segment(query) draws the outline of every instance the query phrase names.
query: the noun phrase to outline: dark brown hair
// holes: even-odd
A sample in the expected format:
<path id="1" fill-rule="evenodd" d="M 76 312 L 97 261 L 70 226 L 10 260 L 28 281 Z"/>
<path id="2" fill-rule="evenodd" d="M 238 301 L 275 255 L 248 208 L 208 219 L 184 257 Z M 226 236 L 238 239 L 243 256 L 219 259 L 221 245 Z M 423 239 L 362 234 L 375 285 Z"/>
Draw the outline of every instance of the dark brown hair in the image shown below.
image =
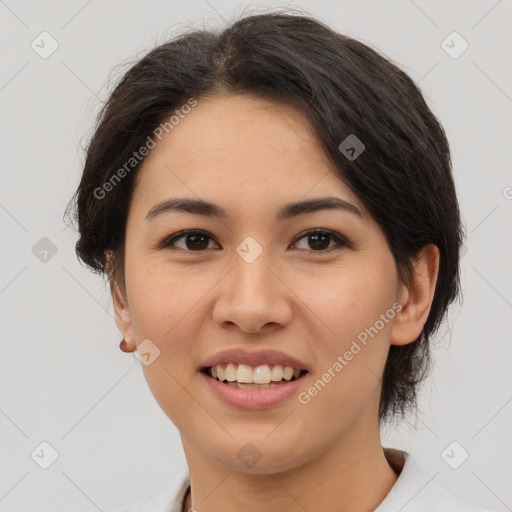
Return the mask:
<path id="1" fill-rule="evenodd" d="M 97 126 L 88 146 L 82 178 L 75 195 L 73 209 L 80 235 L 76 247 L 77 256 L 94 271 L 107 275 L 124 290 L 124 242 L 127 216 L 139 163 L 102 197 L 96 192 L 115 175 L 168 117 L 193 97 L 197 100 L 220 93 L 249 94 L 293 106 L 307 117 L 340 179 L 351 188 L 383 230 L 395 259 L 400 279 L 405 283 L 409 282 L 415 257 L 425 244 L 434 243 L 440 250 L 440 266 L 435 294 L 428 319 L 419 338 L 406 346 L 391 346 L 383 376 L 379 415 L 381 420 L 406 411 L 416 404 L 417 387 L 427 374 L 430 354 L 429 345 L 445 314 L 448 306 L 460 293 L 459 254 L 463 232 L 451 169 L 449 146 L 442 127 L 427 105 L 419 89 L 406 73 L 377 51 L 354 39 L 337 33 L 324 24 L 306 15 L 276 11 L 242 17 L 223 30 L 193 30 L 155 48 L 131 67 L 117 85 L 98 116 Z M 365 150 L 351 161 L 338 147 L 352 133 L 364 144 Z M 107 265 L 107 254 L 113 256 Z"/>

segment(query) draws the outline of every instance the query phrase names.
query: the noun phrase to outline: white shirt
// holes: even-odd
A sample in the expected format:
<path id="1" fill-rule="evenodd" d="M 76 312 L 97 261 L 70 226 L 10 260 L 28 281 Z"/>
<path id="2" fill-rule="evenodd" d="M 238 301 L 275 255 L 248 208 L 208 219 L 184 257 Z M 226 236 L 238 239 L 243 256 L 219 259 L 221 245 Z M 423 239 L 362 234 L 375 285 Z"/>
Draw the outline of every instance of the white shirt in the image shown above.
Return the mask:
<path id="1" fill-rule="evenodd" d="M 484 512 L 483 510 L 472 507 L 455 497 L 434 481 L 433 476 L 428 474 L 421 468 L 410 454 L 395 450 L 405 458 L 405 462 L 398 478 L 391 490 L 374 512 Z M 157 493 L 136 502 L 114 512 L 182 512 L 182 505 L 190 483 L 188 468 L 183 470 L 171 480 Z"/>

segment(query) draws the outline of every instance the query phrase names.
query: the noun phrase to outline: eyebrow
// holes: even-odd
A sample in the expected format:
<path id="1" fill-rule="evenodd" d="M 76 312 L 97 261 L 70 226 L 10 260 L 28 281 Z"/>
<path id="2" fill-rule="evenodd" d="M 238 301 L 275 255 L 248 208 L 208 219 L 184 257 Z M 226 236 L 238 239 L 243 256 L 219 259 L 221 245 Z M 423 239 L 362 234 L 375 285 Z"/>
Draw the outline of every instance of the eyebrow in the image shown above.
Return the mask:
<path id="1" fill-rule="evenodd" d="M 364 217 L 359 207 L 343 199 L 333 196 L 328 196 L 293 202 L 283 205 L 278 211 L 276 217 L 278 221 L 289 219 L 299 215 L 316 212 L 324 210 L 340 210 L 354 215 L 360 218 Z M 211 217 L 226 218 L 230 215 L 227 210 L 220 206 L 205 200 L 180 197 L 167 199 L 153 206 L 146 215 L 145 220 L 149 221 L 167 212 L 182 212 Z"/>

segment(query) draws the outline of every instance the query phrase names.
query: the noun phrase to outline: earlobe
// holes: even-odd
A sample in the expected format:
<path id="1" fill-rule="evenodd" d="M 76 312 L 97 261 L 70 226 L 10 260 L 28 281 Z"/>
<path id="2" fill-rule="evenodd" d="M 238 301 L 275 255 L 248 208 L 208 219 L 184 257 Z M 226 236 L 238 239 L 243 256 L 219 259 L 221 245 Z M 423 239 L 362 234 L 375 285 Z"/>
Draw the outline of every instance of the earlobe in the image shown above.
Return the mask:
<path id="1" fill-rule="evenodd" d="M 408 286 L 402 285 L 398 301 L 403 306 L 395 318 L 392 329 L 390 341 L 392 345 L 404 345 L 415 341 L 420 335 L 429 315 L 435 291 L 439 267 L 439 249 L 433 243 L 422 248 L 413 264 L 413 274 Z"/>
<path id="2" fill-rule="evenodd" d="M 110 253 L 106 255 L 108 276 L 109 277 L 110 287 L 114 310 L 116 323 L 123 336 L 124 341 L 122 350 L 128 352 L 134 351 L 136 347 L 134 339 L 131 315 L 127 298 L 125 292 L 121 291 L 118 285 L 115 281 L 110 265 L 111 257 Z"/>
<path id="3" fill-rule="evenodd" d="M 123 350 L 128 352 L 135 350 L 135 346 L 131 316 L 127 300 L 116 284 L 111 282 L 110 286 L 114 309 L 115 315 L 115 320 L 118 327 L 122 334 L 125 341 L 123 345 L 124 349 Z"/>

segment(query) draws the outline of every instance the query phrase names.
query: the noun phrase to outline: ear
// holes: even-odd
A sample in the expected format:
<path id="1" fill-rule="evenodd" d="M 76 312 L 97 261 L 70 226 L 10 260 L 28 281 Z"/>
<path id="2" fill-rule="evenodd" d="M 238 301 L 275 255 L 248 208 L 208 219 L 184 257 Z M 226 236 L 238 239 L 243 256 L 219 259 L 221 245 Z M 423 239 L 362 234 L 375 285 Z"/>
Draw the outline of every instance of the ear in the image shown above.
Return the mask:
<path id="1" fill-rule="evenodd" d="M 398 301 L 402 308 L 395 317 L 392 328 L 390 341 L 392 345 L 404 345 L 415 341 L 420 335 L 427 320 L 431 307 L 435 291 L 439 267 L 439 248 L 431 243 L 423 247 L 413 265 L 413 273 L 409 285 L 402 284 L 399 294 Z"/>
<path id="2" fill-rule="evenodd" d="M 125 341 L 126 341 L 124 350 L 130 352 L 136 349 L 135 339 L 133 333 L 133 328 L 130 310 L 126 294 L 126 291 L 120 289 L 114 278 L 110 263 L 111 259 L 111 253 L 106 254 L 108 275 L 110 283 L 110 289 L 112 297 L 115 315 L 115 320 L 118 327 L 122 334 Z"/>

